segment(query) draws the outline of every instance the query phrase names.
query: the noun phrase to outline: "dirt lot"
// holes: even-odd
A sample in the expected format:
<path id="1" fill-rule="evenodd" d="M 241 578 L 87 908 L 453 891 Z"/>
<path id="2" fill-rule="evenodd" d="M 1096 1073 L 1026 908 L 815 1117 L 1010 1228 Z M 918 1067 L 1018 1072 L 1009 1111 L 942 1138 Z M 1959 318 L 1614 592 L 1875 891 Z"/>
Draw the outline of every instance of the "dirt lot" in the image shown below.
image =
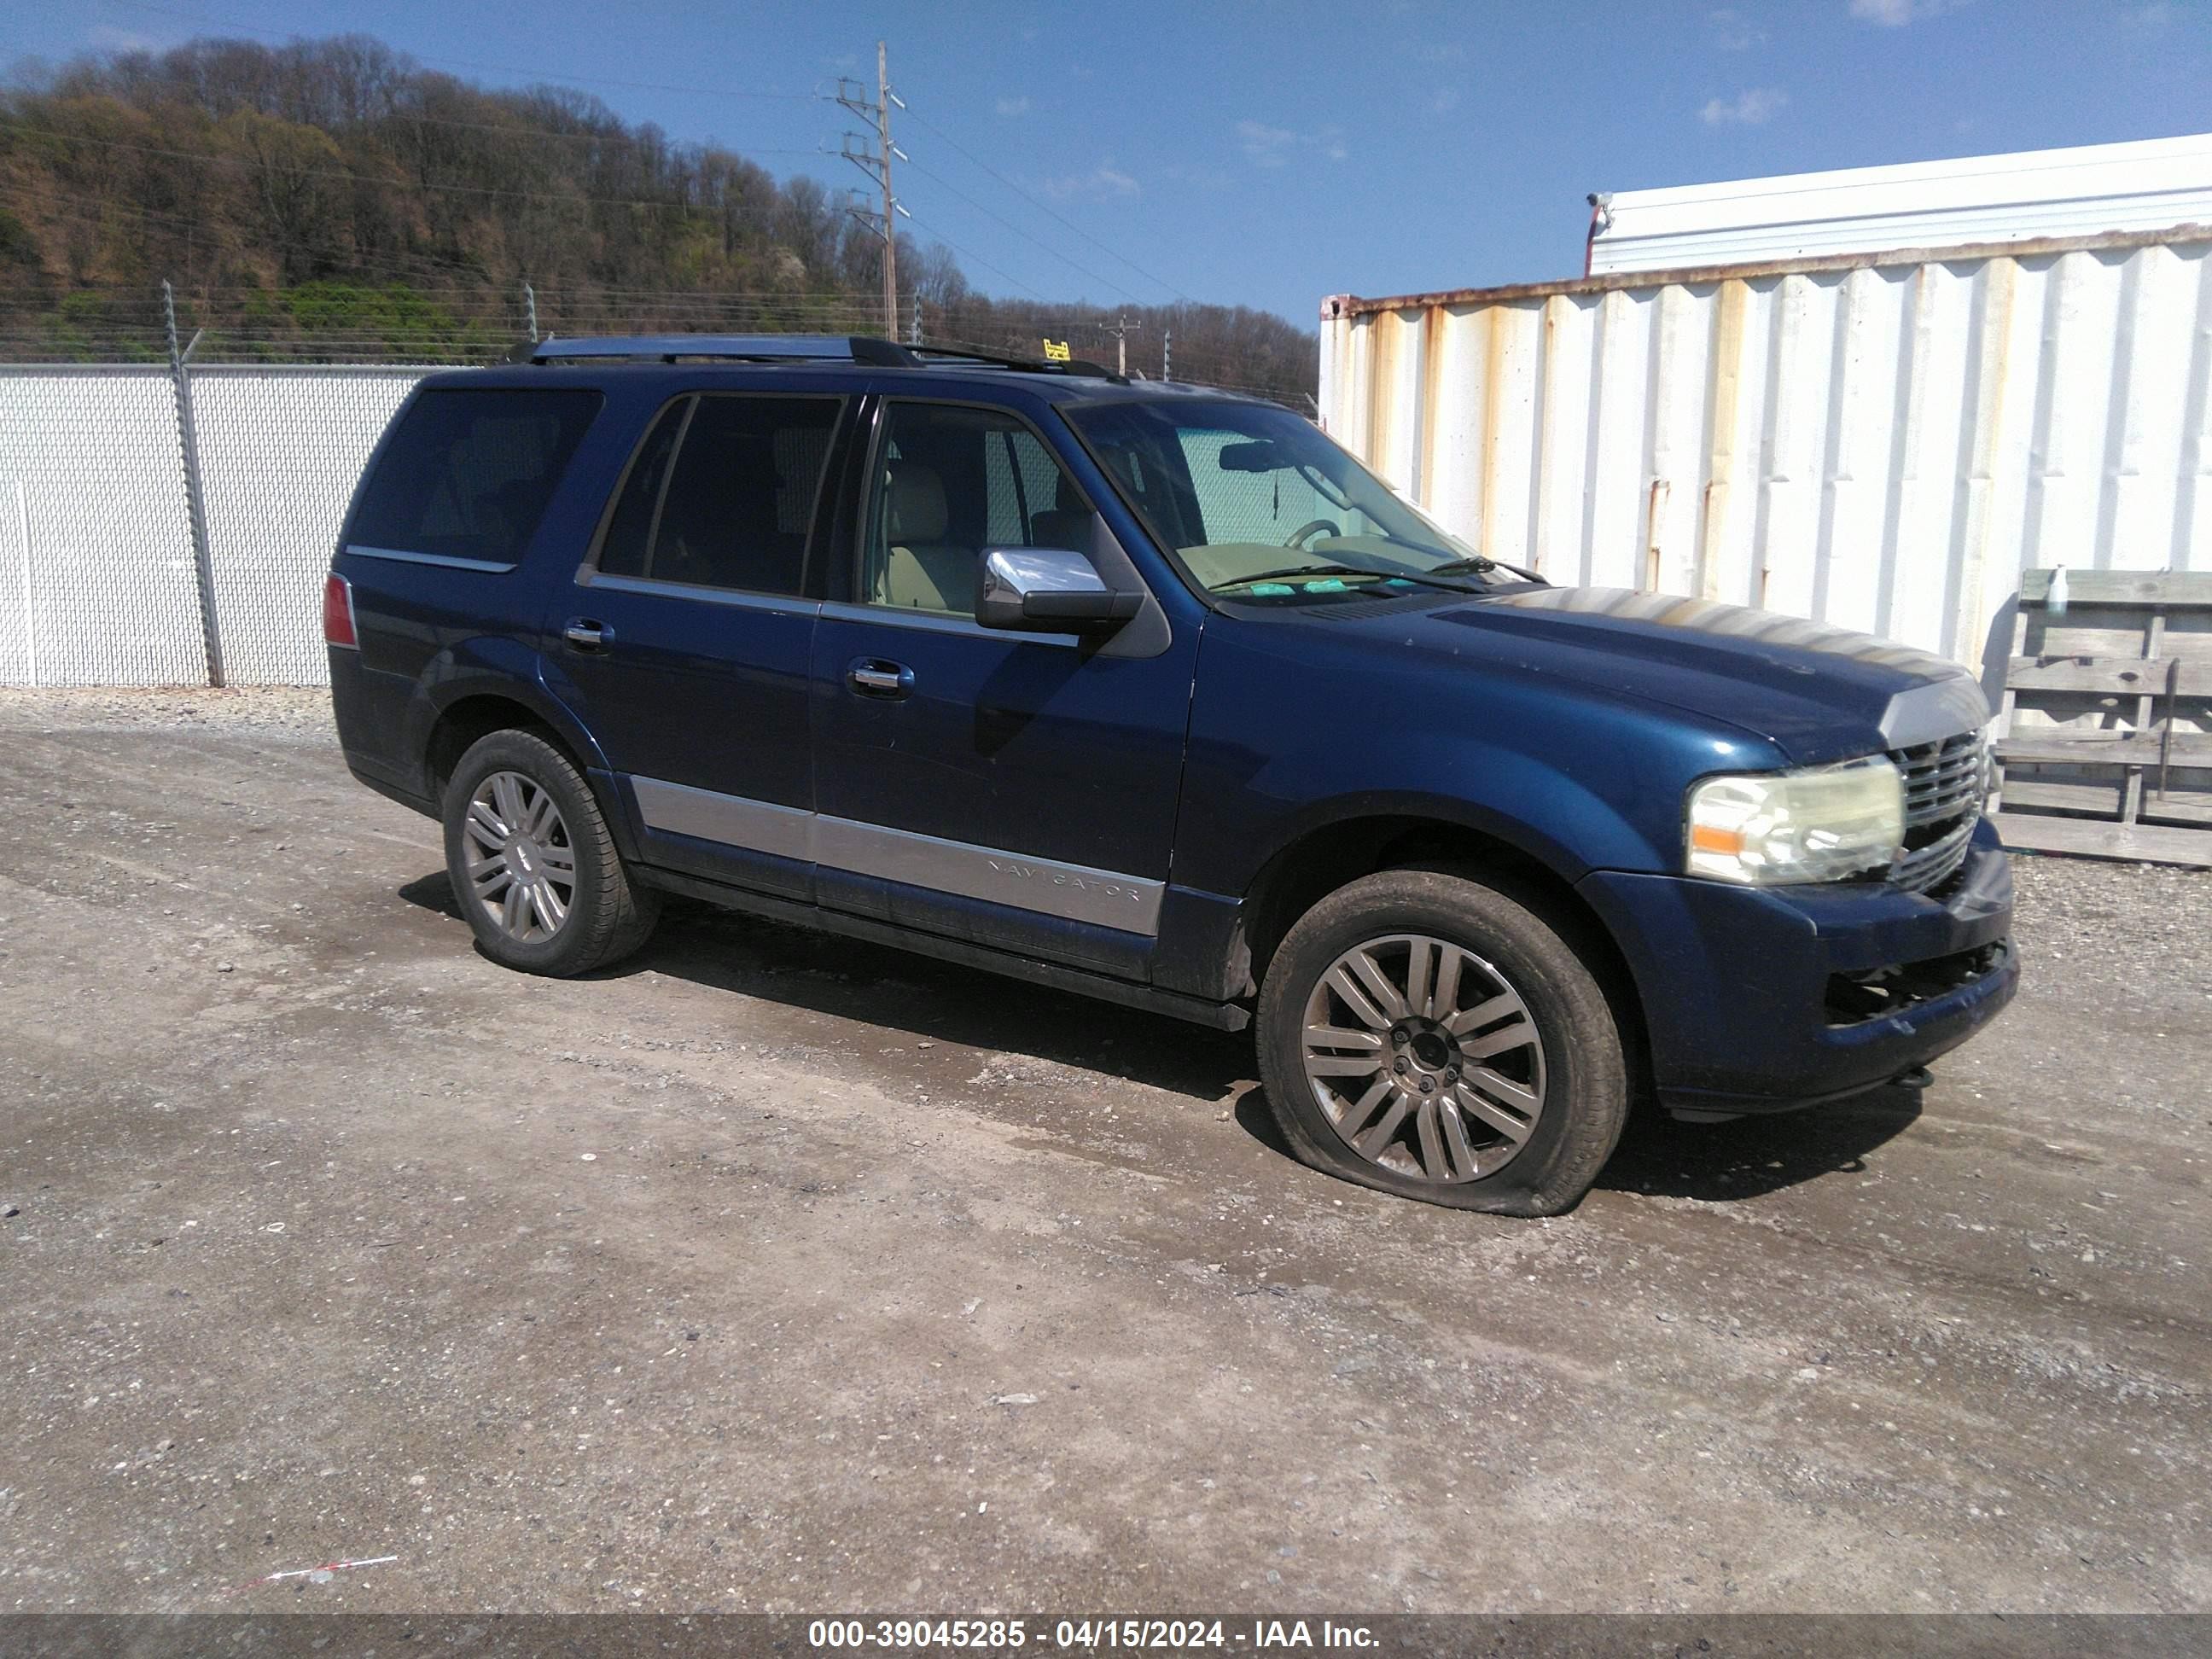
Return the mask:
<path id="1" fill-rule="evenodd" d="M 519 978 L 477 957 L 452 908 L 434 827 L 350 783 L 313 694 L 0 694 L 0 1202 L 8 1357 L 0 1383 L 0 1609 L 431 1609 L 2201 1610 L 2211 1608 L 2212 876 L 2023 858 L 2019 867 L 2027 986 L 1992 1035 L 1939 1066 L 1936 1084 L 1786 1120 L 1699 1127 L 1641 1121 L 1582 1208 L 1547 1224 L 1459 1215 L 1352 1189 L 1289 1163 L 1264 1128 L 1243 1042 L 908 957 L 680 905 L 642 958 L 589 983 Z M 264 1573 L 388 1554 L 391 1564 L 238 1590 Z"/>

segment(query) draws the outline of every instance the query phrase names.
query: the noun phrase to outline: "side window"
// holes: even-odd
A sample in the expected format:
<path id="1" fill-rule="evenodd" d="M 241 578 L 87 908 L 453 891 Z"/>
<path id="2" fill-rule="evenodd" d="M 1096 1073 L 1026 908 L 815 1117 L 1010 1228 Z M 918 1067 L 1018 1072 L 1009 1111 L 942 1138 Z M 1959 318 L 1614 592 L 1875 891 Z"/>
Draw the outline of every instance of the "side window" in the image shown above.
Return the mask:
<path id="1" fill-rule="evenodd" d="M 413 401 L 384 449 L 347 532 L 349 541 L 362 545 L 501 564 L 519 563 L 578 444 L 604 399 L 591 390 L 426 390 Z"/>
<path id="2" fill-rule="evenodd" d="M 769 594 L 798 594 L 803 587 L 808 532 L 840 406 L 838 398 L 726 396 L 710 392 L 665 410 L 641 447 L 602 544 L 599 568 L 606 574 Z"/>
<path id="3" fill-rule="evenodd" d="M 630 468 L 600 546 L 597 568 L 605 574 L 635 577 L 644 576 L 653 524 L 677 444 L 695 398 L 679 398 L 663 411 L 653 424 Z"/>
<path id="4" fill-rule="evenodd" d="M 868 603 L 957 615 L 972 615 L 980 552 L 994 546 L 1087 547 L 1091 509 L 1048 447 L 1030 428 L 1011 416 L 982 409 L 893 401 L 887 405 L 878 472 L 872 482 L 858 592 Z"/>

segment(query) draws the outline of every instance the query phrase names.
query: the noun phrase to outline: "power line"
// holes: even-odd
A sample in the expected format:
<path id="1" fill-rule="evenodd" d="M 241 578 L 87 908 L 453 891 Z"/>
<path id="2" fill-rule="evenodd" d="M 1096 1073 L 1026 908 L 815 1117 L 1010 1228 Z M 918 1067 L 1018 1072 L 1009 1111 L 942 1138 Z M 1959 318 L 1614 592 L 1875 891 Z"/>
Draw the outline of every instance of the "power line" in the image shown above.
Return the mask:
<path id="1" fill-rule="evenodd" d="M 404 191 L 422 191 L 568 204 L 623 206 L 713 214 L 719 210 L 713 204 L 551 192 L 388 179 L 337 169 L 283 167 L 266 161 L 135 143 L 126 141 L 65 133 L 33 124 L 0 121 L 0 127 L 67 143 L 94 145 L 107 149 L 200 162 L 206 165 L 255 169 L 298 178 L 318 178 Z"/>
<path id="2" fill-rule="evenodd" d="M 726 87 L 706 88 L 596 76 L 562 76 L 546 74 L 542 70 L 404 52 L 394 54 L 422 62 L 471 69 L 479 72 L 515 76 L 535 84 L 589 86 L 597 85 L 698 95 L 714 98 L 739 98 L 767 101 L 809 102 L 813 94 L 740 89 Z M 151 3 L 144 0 L 111 0 L 114 3 L 143 12 L 290 44 L 306 39 L 296 32 L 287 33 Z"/>
<path id="3" fill-rule="evenodd" d="M 1191 296 L 1136 264 L 1111 246 L 1090 234 L 1041 201 L 977 156 L 919 112 L 909 112 L 916 120 L 978 167 L 1071 231 L 1103 250 L 1152 283 L 1189 303 L 1197 303 Z"/>
<path id="4" fill-rule="evenodd" d="M 1006 228 L 1030 241 L 1082 275 L 1136 303 L 1143 303 L 1135 295 L 1112 280 L 1082 265 L 1062 252 L 1013 223 L 921 164 L 909 160 L 908 164 Z"/>
<path id="5" fill-rule="evenodd" d="M 915 227 L 943 242 L 962 258 L 971 261 L 995 275 L 1024 295 L 1041 304 L 1053 303 L 1002 270 L 952 240 L 942 233 L 909 216 Z"/>

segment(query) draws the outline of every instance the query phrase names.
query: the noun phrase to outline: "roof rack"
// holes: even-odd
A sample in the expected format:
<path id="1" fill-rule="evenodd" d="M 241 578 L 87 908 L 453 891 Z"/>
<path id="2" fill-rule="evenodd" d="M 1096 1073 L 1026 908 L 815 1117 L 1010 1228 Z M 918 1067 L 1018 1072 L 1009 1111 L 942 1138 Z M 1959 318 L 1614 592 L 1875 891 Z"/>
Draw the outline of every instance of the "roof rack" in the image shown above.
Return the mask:
<path id="1" fill-rule="evenodd" d="M 672 362 L 701 359 L 763 362 L 848 362 L 876 368 L 921 368 L 937 361 L 948 366 L 966 363 L 1027 372 L 1048 373 L 1117 380 L 1122 378 L 1097 364 L 1081 360 L 1052 362 L 1003 356 L 955 347 L 908 346 L 881 337 L 860 336 L 684 334 L 659 336 L 551 337 L 519 346 L 511 361 L 542 364 L 592 359 Z"/>
<path id="2" fill-rule="evenodd" d="M 542 363 L 586 359 L 644 359 L 672 362 L 690 357 L 748 361 L 842 361 L 881 367 L 917 367 L 920 363 L 906 348 L 886 339 L 856 336 L 686 334 L 661 336 L 550 337 L 528 345 L 516 353 L 517 360 Z"/>

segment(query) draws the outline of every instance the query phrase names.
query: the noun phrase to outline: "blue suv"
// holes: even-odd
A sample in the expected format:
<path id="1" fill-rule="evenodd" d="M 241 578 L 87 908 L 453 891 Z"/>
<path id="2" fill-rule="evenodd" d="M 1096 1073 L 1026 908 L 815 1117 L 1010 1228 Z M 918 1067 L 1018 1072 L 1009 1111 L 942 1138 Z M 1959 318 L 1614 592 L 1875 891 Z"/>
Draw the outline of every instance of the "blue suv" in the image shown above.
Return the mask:
<path id="1" fill-rule="evenodd" d="M 1632 1097 L 1700 1120 L 1806 1105 L 1909 1077 L 1991 1018 L 2014 992 L 2008 863 L 1983 811 L 1989 711 L 1975 681 L 1950 661 L 1798 619 L 1659 593 L 1555 587 L 1455 541 L 1291 410 L 1215 392 L 861 339 L 681 337 L 550 342 L 513 366 L 428 377 L 392 422 L 353 500 L 325 598 L 336 719 L 360 781 L 441 822 L 453 887 L 484 953 L 521 971 L 576 975 L 637 950 L 672 891 L 1229 1029 L 1254 1026 L 1265 1091 L 1291 1146 L 1340 1176 L 1441 1204 L 1532 1216 L 1571 1207 L 1609 1157 Z"/>

